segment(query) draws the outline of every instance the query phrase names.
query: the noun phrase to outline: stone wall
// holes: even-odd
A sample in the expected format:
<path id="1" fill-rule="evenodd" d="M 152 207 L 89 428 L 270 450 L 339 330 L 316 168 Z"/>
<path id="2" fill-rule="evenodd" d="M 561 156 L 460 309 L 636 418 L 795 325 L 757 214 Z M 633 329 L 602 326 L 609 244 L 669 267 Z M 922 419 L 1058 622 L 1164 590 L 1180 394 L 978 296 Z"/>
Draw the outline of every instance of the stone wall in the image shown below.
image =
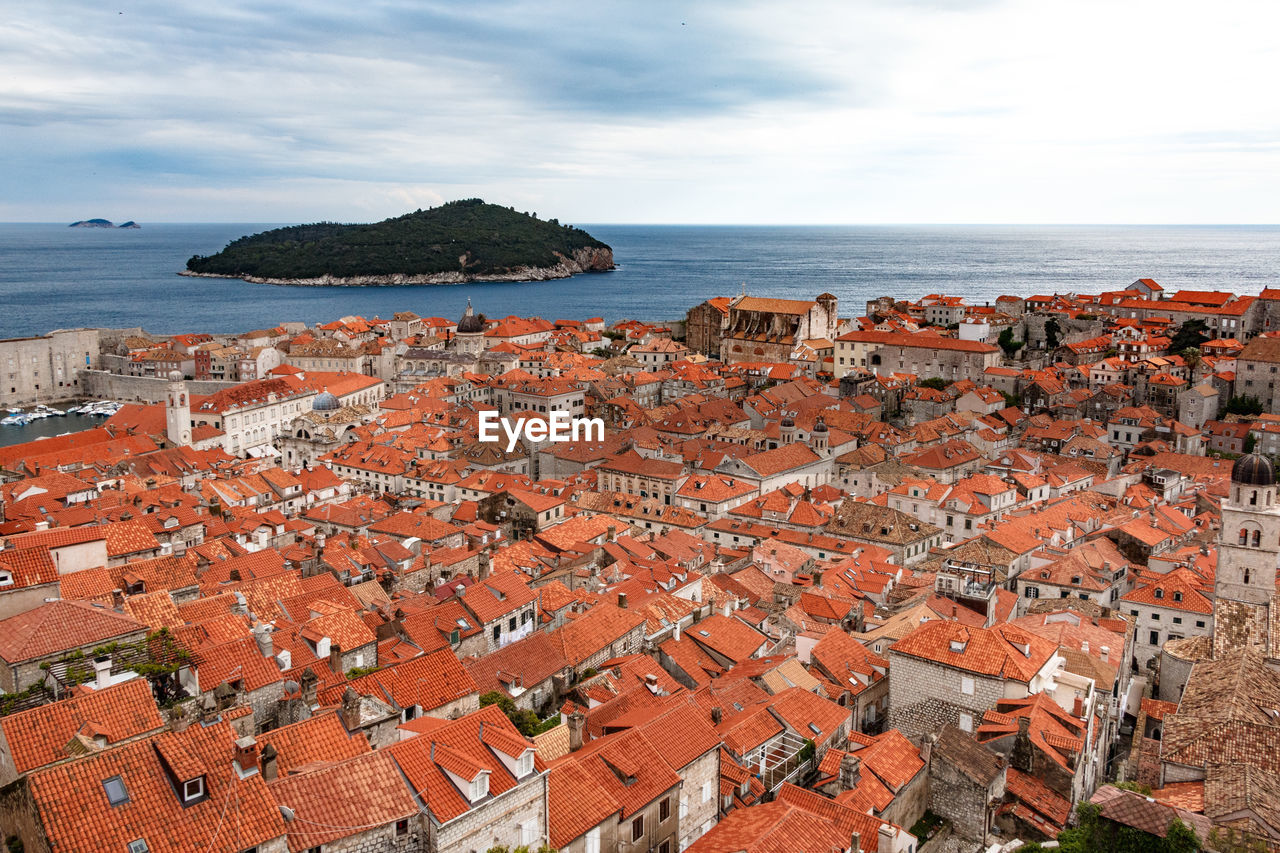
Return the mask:
<path id="1" fill-rule="evenodd" d="M 441 851 L 483 851 L 502 844 L 512 848 L 529 842 L 521 837 L 521 825 L 531 826 L 538 839 L 531 845 L 535 850 L 539 841 L 546 838 L 545 810 L 546 806 L 546 774 L 543 773 L 507 791 L 495 798 L 436 828 L 434 849 Z"/>
<path id="2" fill-rule="evenodd" d="M 684 849 L 702 834 L 702 828 L 709 820 L 713 826 L 717 818 L 720 795 L 720 750 L 716 747 L 678 771 L 682 781 L 678 802 L 684 806 L 680 811 L 679 849 Z M 710 782 L 710 796 L 705 802 L 702 795 L 704 786 Z"/>
<path id="3" fill-rule="evenodd" d="M 0 844 L 5 844 L 13 838 L 20 839 L 23 853 L 49 853 L 51 848 L 42 826 L 37 816 L 36 808 L 25 779 L 7 785 L 0 790 Z M 5 846 L 5 850 L 16 849 Z"/>
<path id="4" fill-rule="evenodd" d="M 79 396 L 120 401 L 157 403 L 165 400 L 169 380 L 164 378 L 123 376 L 100 370 L 83 370 L 79 371 Z M 237 383 L 224 381 L 203 380 L 197 381 L 186 381 L 188 393 L 194 395 L 209 395 L 225 388 L 233 387 Z"/>
<path id="5" fill-rule="evenodd" d="M 949 723 L 962 729 L 960 715 L 967 712 L 971 718 L 971 730 L 975 732 L 984 712 L 995 707 L 997 701 L 1005 696 L 1003 680 L 984 678 L 907 655 L 895 654 L 890 650 L 891 663 L 889 724 L 917 744 L 924 737 L 934 733 L 943 725 Z M 965 676 L 974 677 L 974 691 L 971 696 L 961 693 L 961 679 Z"/>
<path id="6" fill-rule="evenodd" d="M 402 835 L 396 835 L 395 822 L 340 839 L 325 842 L 322 846 L 324 853 L 413 853 L 425 849 L 420 837 L 416 820 L 410 818 L 408 831 Z M 308 827 L 306 823 L 297 823 L 289 826 L 290 833 L 299 849 L 311 849 L 303 846 L 308 842 L 306 831 Z M 327 832 L 323 827 L 314 828 Z"/>
<path id="7" fill-rule="evenodd" d="M 74 399 L 85 395 L 78 372 L 87 366 L 97 365 L 99 358 L 98 331 L 93 329 L 60 330 L 43 336 L 0 340 L 0 407 L 16 407 Z"/>
<path id="8" fill-rule="evenodd" d="M 924 767 L 907 785 L 897 791 L 893 800 L 880 816 L 884 820 L 905 827 L 911 827 L 922 817 L 930 801 L 930 793 L 928 767 Z"/>

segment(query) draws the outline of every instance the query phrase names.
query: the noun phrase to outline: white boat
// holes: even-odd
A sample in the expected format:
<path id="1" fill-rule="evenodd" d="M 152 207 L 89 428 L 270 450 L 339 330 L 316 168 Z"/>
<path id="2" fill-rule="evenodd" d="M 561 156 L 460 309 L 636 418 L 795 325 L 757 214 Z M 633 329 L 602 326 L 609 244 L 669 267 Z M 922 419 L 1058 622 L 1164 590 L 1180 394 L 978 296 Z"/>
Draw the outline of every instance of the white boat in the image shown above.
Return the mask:
<path id="1" fill-rule="evenodd" d="M 20 413 L 11 415 L 0 420 L 0 424 L 7 425 L 25 426 L 29 423 L 30 417 L 23 413 Z"/>

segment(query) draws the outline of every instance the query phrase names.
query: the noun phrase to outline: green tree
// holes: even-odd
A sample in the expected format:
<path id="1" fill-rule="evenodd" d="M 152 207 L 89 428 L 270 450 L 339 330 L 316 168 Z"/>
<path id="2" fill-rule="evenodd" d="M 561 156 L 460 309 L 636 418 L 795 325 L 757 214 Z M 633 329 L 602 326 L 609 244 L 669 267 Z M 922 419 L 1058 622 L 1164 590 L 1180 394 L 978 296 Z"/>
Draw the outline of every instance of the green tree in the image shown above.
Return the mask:
<path id="1" fill-rule="evenodd" d="M 1215 827 L 1210 833 L 1208 839 L 1211 849 L 1220 853 L 1267 853 L 1269 848 L 1265 842 L 1259 839 L 1252 838 L 1231 828 Z"/>
<path id="2" fill-rule="evenodd" d="M 1253 452 L 1257 442 L 1256 437 L 1252 432 L 1248 432 L 1243 441 L 1243 452 L 1247 454 Z"/>
<path id="3" fill-rule="evenodd" d="M 1197 348 L 1210 339 L 1206 333 L 1207 326 L 1204 320 L 1194 319 L 1183 323 L 1172 339 L 1169 349 L 1173 352 L 1180 352 L 1186 349 Z"/>
<path id="4" fill-rule="evenodd" d="M 998 340 L 999 345 L 1004 351 L 1006 356 L 1011 358 L 1025 345 L 1025 341 L 1019 341 L 1014 339 L 1012 327 L 1006 327 L 1000 334 Z"/>
<path id="5" fill-rule="evenodd" d="M 1262 403 L 1257 397 L 1246 395 L 1237 395 L 1229 399 L 1224 410 L 1228 414 L 1235 414 L 1249 416 L 1256 416 L 1264 413 L 1264 407 Z"/>
<path id="6" fill-rule="evenodd" d="M 496 691 L 490 691 L 480 696 L 480 706 L 497 705 L 524 737 L 531 737 L 539 731 L 541 723 L 536 713 L 530 710 L 518 708 L 512 699 Z"/>
<path id="7" fill-rule="evenodd" d="M 1061 330 L 1058 322 L 1056 318 L 1050 318 L 1046 323 L 1044 328 L 1047 348 L 1051 350 L 1056 349 L 1059 345 L 1059 335 Z"/>
<path id="8" fill-rule="evenodd" d="M 1181 356 L 1188 367 L 1193 370 L 1197 367 L 1201 360 L 1202 353 L 1199 348 L 1192 347 L 1181 350 L 1176 353 Z"/>
<path id="9" fill-rule="evenodd" d="M 943 378 L 937 377 L 931 377 L 920 381 L 917 383 L 919 387 L 924 387 L 942 391 L 947 387 L 948 383 Z"/>

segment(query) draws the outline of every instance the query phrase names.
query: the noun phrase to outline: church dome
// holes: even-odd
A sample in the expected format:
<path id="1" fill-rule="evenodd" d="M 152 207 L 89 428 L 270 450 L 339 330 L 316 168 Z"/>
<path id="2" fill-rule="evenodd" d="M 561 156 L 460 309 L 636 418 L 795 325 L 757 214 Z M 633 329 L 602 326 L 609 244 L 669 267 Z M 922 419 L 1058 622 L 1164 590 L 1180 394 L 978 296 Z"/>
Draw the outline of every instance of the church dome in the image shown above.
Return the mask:
<path id="1" fill-rule="evenodd" d="M 335 411 L 341 408 L 341 404 L 335 395 L 327 391 L 323 391 L 313 399 L 312 408 L 313 411 Z"/>
<path id="2" fill-rule="evenodd" d="M 1275 484 L 1275 475 L 1272 463 L 1265 457 L 1255 453 L 1243 455 L 1233 465 L 1231 478 L 1233 483 L 1244 485 L 1261 486 L 1271 486 Z"/>
<path id="3" fill-rule="evenodd" d="M 484 322 L 481 316 L 475 315 L 469 299 L 467 307 L 457 326 L 457 333 L 461 334 L 474 333 L 482 333 L 484 330 Z"/>
<path id="4" fill-rule="evenodd" d="M 816 433 L 827 433 L 829 430 L 823 418 L 819 417 L 816 420 L 812 431 Z"/>
<path id="5" fill-rule="evenodd" d="M 780 426 L 784 428 L 790 428 L 795 426 L 795 422 L 794 419 L 789 412 L 783 414 L 783 416 L 780 422 Z"/>

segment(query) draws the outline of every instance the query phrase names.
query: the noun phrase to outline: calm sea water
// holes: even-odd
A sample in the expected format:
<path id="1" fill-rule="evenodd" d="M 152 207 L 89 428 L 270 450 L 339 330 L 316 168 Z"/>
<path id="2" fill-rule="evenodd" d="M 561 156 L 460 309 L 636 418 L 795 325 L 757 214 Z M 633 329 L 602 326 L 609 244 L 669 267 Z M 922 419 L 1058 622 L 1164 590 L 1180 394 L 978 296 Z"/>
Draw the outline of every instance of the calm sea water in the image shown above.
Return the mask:
<path id="1" fill-rule="evenodd" d="M 0 339 L 77 326 L 142 327 L 153 333 L 246 331 L 288 320 L 321 322 L 352 314 L 387 317 L 399 310 L 457 318 L 470 297 L 478 311 L 491 315 L 539 315 L 544 317 L 673 320 L 706 297 L 736 294 L 743 285 L 754 294 L 806 299 L 827 290 L 840 298 L 842 315 L 861 315 L 866 300 L 883 294 L 908 299 L 943 290 L 981 303 L 1001 295 L 1117 289 L 1140 277 L 1153 277 L 1167 287 L 1213 288 L 1251 294 L 1280 283 L 1280 226 L 741 227 L 584 225 L 593 235 L 613 246 L 619 270 L 551 282 L 355 288 L 285 287 L 217 279 L 189 279 L 176 275 L 190 255 L 215 253 L 233 239 L 271 226 L 263 224 L 144 224 L 140 230 L 69 229 L 65 224 L 0 224 Z"/>
<path id="2" fill-rule="evenodd" d="M 8 446 L 41 438 L 51 437 L 70 432 L 76 432 L 100 426 L 108 419 L 104 417 L 73 414 L 34 420 L 24 426 L 0 424 L 0 447 Z"/>

